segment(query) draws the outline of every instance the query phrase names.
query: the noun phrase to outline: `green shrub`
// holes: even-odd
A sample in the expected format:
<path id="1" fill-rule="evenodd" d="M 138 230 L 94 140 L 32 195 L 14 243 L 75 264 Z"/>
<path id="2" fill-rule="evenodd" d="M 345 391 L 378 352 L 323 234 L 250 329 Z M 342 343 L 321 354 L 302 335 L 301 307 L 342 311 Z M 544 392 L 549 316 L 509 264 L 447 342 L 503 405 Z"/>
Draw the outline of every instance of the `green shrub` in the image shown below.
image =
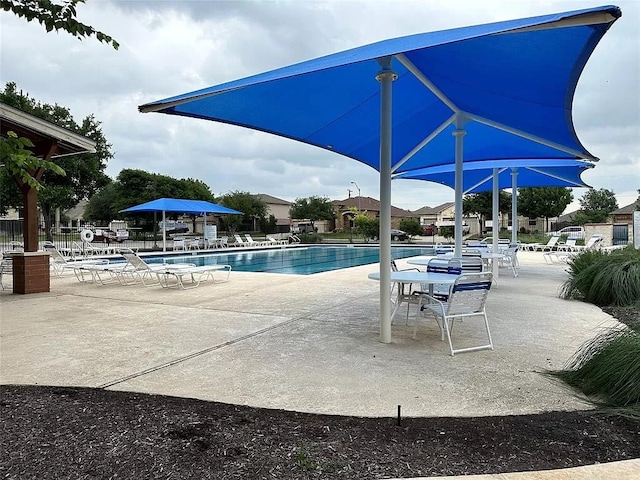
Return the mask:
<path id="1" fill-rule="evenodd" d="M 582 345 L 578 352 L 569 362 L 566 369 L 551 374 L 560 378 L 570 385 L 593 397 L 595 401 L 624 409 L 628 413 L 640 416 L 640 332 L 626 328 L 613 328 Z"/>
<path id="2" fill-rule="evenodd" d="M 582 252 L 569 260 L 569 278 L 561 287 L 560 293 L 563 298 L 570 298 L 579 299 L 600 306 L 621 306 L 640 305 L 640 252 L 630 246 L 623 249 L 609 252 L 597 251 L 588 251 Z"/>
<path id="3" fill-rule="evenodd" d="M 306 233 L 302 234 L 297 235 L 300 239 L 301 243 L 312 244 L 318 243 L 322 243 L 322 236 L 316 233 Z"/>

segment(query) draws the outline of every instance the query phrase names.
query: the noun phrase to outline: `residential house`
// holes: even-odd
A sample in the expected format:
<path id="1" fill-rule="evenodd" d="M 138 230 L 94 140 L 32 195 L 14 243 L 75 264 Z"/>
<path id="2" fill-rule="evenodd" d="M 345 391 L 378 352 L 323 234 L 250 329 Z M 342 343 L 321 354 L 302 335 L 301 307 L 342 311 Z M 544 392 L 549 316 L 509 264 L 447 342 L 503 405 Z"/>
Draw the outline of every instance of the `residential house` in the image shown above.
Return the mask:
<path id="1" fill-rule="evenodd" d="M 267 203 L 267 219 L 271 214 L 276 218 L 277 232 L 288 232 L 290 227 L 291 221 L 289 215 L 289 210 L 293 203 L 289 201 L 266 194 L 257 194 L 254 196 Z"/>
<path id="2" fill-rule="evenodd" d="M 624 245 L 632 242 L 633 236 L 633 219 L 634 213 L 638 208 L 638 199 L 636 201 L 611 213 L 610 215 L 610 219 L 612 226 L 612 245 Z"/>
<path id="3" fill-rule="evenodd" d="M 419 218 L 421 226 L 434 224 L 439 227 L 444 226 L 451 226 L 455 224 L 455 202 L 447 202 L 434 207 L 425 206 L 413 212 L 413 214 Z M 470 233 L 479 233 L 479 223 L 470 218 L 464 218 L 465 230 L 468 226 Z"/>
<path id="4" fill-rule="evenodd" d="M 335 223 L 335 230 L 340 231 L 348 231 L 353 225 L 354 212 L 360 211 L 373 218 L 378 218 L 380 215 L 380 202 L 370 197 L 355 196 L 340 200 L 335 200 L 332 202 L 336 216 Z M 413 218 L 418 219 L 418 216 L 411 212 L 397 207 L 391 206 L 391 228 L 399 228 L 400 221 L 405 218 Z"/>

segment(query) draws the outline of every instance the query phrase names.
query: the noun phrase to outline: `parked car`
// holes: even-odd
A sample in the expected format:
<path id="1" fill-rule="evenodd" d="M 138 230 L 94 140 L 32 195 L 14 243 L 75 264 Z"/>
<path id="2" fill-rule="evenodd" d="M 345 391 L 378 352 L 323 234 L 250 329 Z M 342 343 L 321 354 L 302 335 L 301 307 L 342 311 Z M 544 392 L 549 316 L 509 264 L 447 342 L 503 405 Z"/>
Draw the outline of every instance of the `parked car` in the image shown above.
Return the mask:
<path id="1" fill-rule="evenodd" d="M 548 232 L 545 234 L 550 236 L 554 235 L 561 235 L 559 236 L 565 235 L 570 238 L 585 239 L 585 230 L 583 226 L 568 226 L 560 230 L 552 232 Z"/>
<path id="2" fill-rule="evenodd" d="M 397 229 L 391 229 L 391 239 L 394 241 L 401 241 L 409 239 L 409 235 L 405 232 L 401 230 Z"/>
<path id="3" fill-rule="evenodd" d="M 300 222 L 297 224 L 298 225 L 291 228 L 291 233 L 296 234 L 313 233 L 317 233 L 318 229 L 311 224 L 311 222 Z"/>
<path id="4" fill-rule="evenodd" d="M 122 242 L 122 240 L 118 238 L 116 232 L 108 229 L 103 229 L 97 228 L 94 233 L 93 243 L 105 243 L 118 242 Z"/>
<path id="5" fill-rule="evenodd" d="M 190 231 L 187 224 L 183 222 L 178 221 L 166 220 L 166 234 L 173 234 L 186 233 Z M 164 224 L 161 220 L 158 224 L 158 226 L 161 233 L 164 226 Z"/>
<path id="6" fill-rule="evenodd" d="M 437 235 L 438 231 L 437 225 L 433 224 L 427 224 L 422 226 L 423 230 L 423 235 L 430 236 Z"/>

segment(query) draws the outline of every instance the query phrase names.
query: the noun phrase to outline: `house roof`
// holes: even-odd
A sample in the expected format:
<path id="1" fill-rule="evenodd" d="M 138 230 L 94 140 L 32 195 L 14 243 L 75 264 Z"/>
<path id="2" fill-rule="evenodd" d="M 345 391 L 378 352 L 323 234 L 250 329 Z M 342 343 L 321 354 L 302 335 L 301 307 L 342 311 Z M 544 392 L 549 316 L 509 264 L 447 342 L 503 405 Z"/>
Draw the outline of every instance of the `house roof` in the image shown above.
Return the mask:
<path id="1" fill-rule="evenodd" d="M 73 207 L 69 209 L 64 212 L 66 216 L 73 220 L 80 218 L 84 220 L 84 215 L 85 209 L 89 201 L 82 199 Z"/>
<path id="2" fill-rule="evenodd" d="M 435 215 L 455 206 L 455 202 L 447 202 L 442 204 L 435 207 L 431 207 L 425 206 L 414 212 L 413 211 L 414 215 Z"/>
<path id="3" fill-rule="evenodd" d="M 344 210 L 352 208 L 357 208 L 363 211 L 371 211 L 380 212 L 380 202 L 377 200 L 370 197 L 350 197 L 343 200 L 335 200 L 331 202 L 339 209 Z M 416 215 L 410 211 L 391 206 L 391 217 L 415 217 Z"/>
<path id="4" fill-rule="evenodd" d="M 637 209 L 638 205 L 638 201 L 636 201 L 626 206 L 612 212 L 611 215 L 622 215 L 631 214 Z"/>
<path id="5" fill-rule="evenodd" d="M 290 205 L 292 205 L 292 202 L 272 196 L 268 194 L 265 194 L 261 193 L 259 194 L 255 194 L 256 197 L 268 204 Z"/>

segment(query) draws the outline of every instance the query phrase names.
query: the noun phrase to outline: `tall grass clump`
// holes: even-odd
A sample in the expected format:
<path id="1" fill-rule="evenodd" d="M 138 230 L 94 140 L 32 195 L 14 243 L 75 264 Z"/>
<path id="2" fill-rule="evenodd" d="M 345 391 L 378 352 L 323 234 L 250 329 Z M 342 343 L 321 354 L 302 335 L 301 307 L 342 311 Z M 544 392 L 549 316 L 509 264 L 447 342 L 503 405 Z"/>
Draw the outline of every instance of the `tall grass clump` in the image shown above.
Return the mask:
<path id="1" fill-rule="evenodd" d="M 586 251 L 579 254 L 568 261 L 569 269 L 569 279 L 561 286 L 560 295 L 564 298 L 571 298 L 578 299 L 600 306 L 623 306 L 640 305 L 640 251 L 630 246 L 623 249 L 608 252 L 598 251 Z"/>
<path id="2" fill-rule="evenodd" d="M 640 331 L 637 323 L 628 326 L 612 328 L 582 345 L 563 370 L 550 373 L 586 394 L 595 402 L 617 408 L 627 414 L 640 417 Z M 628 307 L 633 309 L 640 308 L 640 252 L 630 246 L 623 249 L 609 252 L 595 251 L 585 251 L 569 260 L 569 278 L 561 287 L 560 295 L 564 298 L 578 299 L 603 307 Z"/>
<path id="3" fill-rule="evenodd" d="M 640 332 L 627 328 L 613 328 L 585 343 L 568 363 L 566 369 L 550 373 L 593 398 L 594 402 L 618 408 L 625 413 L 640 417 Z"/>

